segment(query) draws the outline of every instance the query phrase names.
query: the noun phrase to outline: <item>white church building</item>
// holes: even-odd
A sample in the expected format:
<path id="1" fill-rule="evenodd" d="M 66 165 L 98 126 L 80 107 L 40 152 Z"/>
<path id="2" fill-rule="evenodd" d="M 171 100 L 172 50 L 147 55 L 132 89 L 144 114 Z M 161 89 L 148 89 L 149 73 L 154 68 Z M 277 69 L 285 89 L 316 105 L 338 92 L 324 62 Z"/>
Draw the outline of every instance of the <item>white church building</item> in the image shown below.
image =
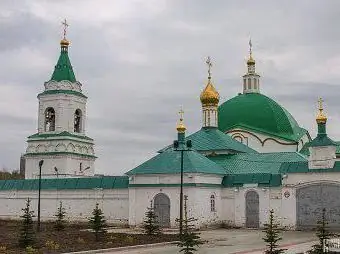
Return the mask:
<path id="1" fill-rule="evenodd" d="M 32 198 L 33 208 L 37 205 L 39 172 L 41 168 L 41 215 L 44 220 L 52 219 L 58 205 L 62 201 L 70 220 L 85 220 L 90 216 L 95 203 L 99 203 L 109 222 L 138 226 L 142 223 L 146 209 L 152 202 L 159 220 L 164 227 L 176 227 L 176 220 L 179 216 L 179 206 L 181 159 L 183 159 L 183 183 L 184 193 L 188 198 L 188 204 L 190 215 L 198 219 L 198 225 L 203 227 L 224 222 L 232 226 L 259 228 L 267 221 L 269 210 L 273 209 L 284 227 L 291 229 L 313 228 L 321 215 L 322 208 L 326 208 L 326 214 L 330 227 L 340 227 L 340 180 L 339 143 L 334 141 L 327 136 L 326 128 L 327 118 L 320 98 L 316 122 L 318 126 L 318 135 L 313 139 L 306 129 L 302 128 L 288 111 L 272 99 L 261 93 L 261 82 L 255 68 L 255 62 L 251 50 L 247 65 L 247 70 L 242 79 L 242 93 L 220 104 L 220 97 L 213 84 L 210 72 L 211 63 L 207 61 L 209 72 L 207 83 L 200 96 L 202 107 L 202 128 L 187 136 L 182 114 L 177 127 L 178 138 L 176 142 L 180 148 L 175 148 L 171 142 L 158 150 L 157 155 L 121 176 L 95 176 L 95 161 L 94 140 L 86 135 L 86 106 L 87 98 L 82 89 L 82 84 L 76 80 L 68 54 L 69 41 L 64 37 L 60 42 L 61 48 L 60 56 L 50 80 L 44 83 L 44 89 L 38 96 L 39 102 L 37 132 L 28 137 L 25 155 L 25 179 L 0 181 L 0 218 L 18 218 L 27 198 Z M 187 147 L 189 139 L 192 145 Z"/>

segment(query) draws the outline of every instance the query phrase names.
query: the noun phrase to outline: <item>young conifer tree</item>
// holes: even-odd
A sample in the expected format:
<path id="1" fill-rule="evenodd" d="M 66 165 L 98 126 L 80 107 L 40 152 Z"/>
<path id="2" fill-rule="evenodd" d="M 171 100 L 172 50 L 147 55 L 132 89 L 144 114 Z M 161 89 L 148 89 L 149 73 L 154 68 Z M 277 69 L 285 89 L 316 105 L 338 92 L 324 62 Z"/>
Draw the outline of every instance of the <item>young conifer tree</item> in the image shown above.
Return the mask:
<path id="1" fill-rule="evenodd" d="M 22 209 L 23 213 L 20 217 L 22 218 L 19 239 L 19 246 L 21 247 L 25 247 L 33 245 L 35 242 L 35 232 L 33 227 L 33 223 L 34 211 L 30 211 L 30 204 L 31 200 L 28 198 L 26 201 L 26 207 Z"/>
<path id="2" fill-rule="evenodd" d="M 328 223 L 326 219 L 326 210 L 327 209 L 323 208 L 322 213 L 320 220 L 318 220 L 317 225 L 318 223 L 316 234 L 317 238 L 318 236 L 319 243 L 312 246 L 312 249 L 307 252 L 310 254 L 318 254 L 325 253 L 325 241 L 330 238 L 331 234 L 332 235 L 328 230 L 327 225 Z"/>
<path id="3" fill-rule="evenodd" d="M 187 196 L 185 196 L 184 201 L 184 216 L 182 224 L 183 228 L 182 235 L 179 236 L 180 243 L 179 241 L 178 245 L 181 249 L 179 250 L 185 254 L 193 254 L 197 251 L 197 247 L 199 247 L 199 245 L 203 244 L 203 242 L 200 238 L 200 234 L 195 229 L 195 227 L 194 222 L 198 220 L 192 217 L 188 217 L 187 202 Z"/>
<path id="4" fill-rule="evenodd" d="M 146 213 L 145 212 L 145 217 L 143 225 L 143 230 L 146 235 L 157 235 L 161 233 L 161 230 L 159 224 L 157 220 L 157 217 L 155 213 L 152 201 L 151 200 L 150 207 L 148 207 Z"/>
<path id="5" fill-rule="evenodd" d="M 66 225 L 66 221 L 65 220 L 66 213 L 65 209 L 62 204 L 62 201 L 60 201 L 59 208 L 58 206 L 57 211 L 55 215 L 56 219 L 54 226 L 54 228 L 58 231 L 64 230 Z"/>
<path id="6" fill-rule="evenodd" d="M 89 219 L 89 224 L 90 228 L 94 231 L 95 235 L 96 241 L 99 241 L 101 236 L 105 235 L 107 226 L 105 217 L 101 209 L 98 207 L 99 205 L 97 202 L 95 207 L 92 213 L 93 216 Z"/>
<path id="7" fill-rule="evenodd" d="M 275 210 L 271 209 L 268 223 L 264 224 L 264 228 L 265 236 L 263 239 L 266 243 L 267 248 L 265 252 L 265 254 L 277 254 L 284 253 L 285 249 L 281 249 L 277 247 L 279 247 L 278 242 L 282 240 L 282 236 L 281 238 L 280 233 L 281 232 L 279 223 L 276 222 L 274 216 L 274 211 Z"/>

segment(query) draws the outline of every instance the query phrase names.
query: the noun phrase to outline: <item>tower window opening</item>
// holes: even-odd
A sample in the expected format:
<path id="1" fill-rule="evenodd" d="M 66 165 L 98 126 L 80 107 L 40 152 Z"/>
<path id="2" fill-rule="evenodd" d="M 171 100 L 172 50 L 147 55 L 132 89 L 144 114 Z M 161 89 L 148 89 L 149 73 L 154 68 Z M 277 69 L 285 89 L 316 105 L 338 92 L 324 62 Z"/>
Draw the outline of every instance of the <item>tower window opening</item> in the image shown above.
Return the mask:
<path id="1" fill-rule="evenodd" d="M 257 89 L 257 79 L 254 79 L 254 89 Z"/>
<path id="2" fill-rule="evenodd" d="M 251 89 L 251 80 L 252 79 L 248 78 L 248 89 Z"/>
<path id="3" fill-rule="evenodd" d="M 212 194 L 210 197 L 210 208 L 211 212 L 215 212 L 216 210 L 215 197 L 216 196 Z"/>
<path id="4" fill-rule="evenodd" d="M 74 118 L 74 132 L 80 133 L 81 131 L 81 122 L 82 114 L 80 109 L 78 109 L 75 111 Z"/>
<path id="5" fill-rule="evenodd" d="M 45 131 L 55 131 L 55 110 L 51 107 L 50 107 L 45 110 Z"/>

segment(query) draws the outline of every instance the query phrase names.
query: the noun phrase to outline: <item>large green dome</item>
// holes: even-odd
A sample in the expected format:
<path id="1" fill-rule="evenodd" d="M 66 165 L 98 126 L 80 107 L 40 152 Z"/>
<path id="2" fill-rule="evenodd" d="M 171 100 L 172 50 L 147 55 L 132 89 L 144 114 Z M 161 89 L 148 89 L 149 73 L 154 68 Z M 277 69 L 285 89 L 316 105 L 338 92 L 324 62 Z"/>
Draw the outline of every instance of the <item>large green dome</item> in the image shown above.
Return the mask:
<path id="1" fill-rule="evenodd" d="M 220 130 L 224 132 L 236 128 L 240 128 L 265 134 L 291 141 L 299 141 L 302 136 L 308 132 L 305 129 L 301 128 L 291 114 L 285 109 L 273 100 L 266 96 L 259 93 L 248 93 L 244 94 L 241 94 L 225 102 L 219 106 L 218 113 L 218 125 Z"/>

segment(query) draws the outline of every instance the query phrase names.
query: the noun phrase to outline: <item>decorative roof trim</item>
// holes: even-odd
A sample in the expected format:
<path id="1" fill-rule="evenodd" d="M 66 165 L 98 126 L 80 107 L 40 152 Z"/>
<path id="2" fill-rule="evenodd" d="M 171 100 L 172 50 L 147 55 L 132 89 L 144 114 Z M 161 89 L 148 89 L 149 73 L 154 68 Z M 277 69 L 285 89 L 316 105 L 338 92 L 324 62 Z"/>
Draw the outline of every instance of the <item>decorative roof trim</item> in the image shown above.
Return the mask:
<path id="1" fill-rule="evenodd" d="M 71 152 L 40 152 L 38 153 L 27 153 L 23 155 L 26 156 L 54 156 L 62 155 L 79 156 L 89 158 L 97 158 L 97 156 L 88 154 L 84 154 Z"/>
<path id="2" fill-rule="evenodd" d="M 68 95 L 73 95 L 84 98 L 88 99 L 86 98 L 89 98 L 82 93 L 77 91 L 69 90 L 47 90 L 41 93 L 39 93 L 37 97 L 39 98 L 40 96 L 47 95 L 63 94 Z"/>
<path id="3" fill-rule="evenodd" d="M 56 137 L 62 137 L 66 136 L 67 137 L 71 137 L 75 138 L 82 139 L 90 141 L 94 141 L 93 139 L 86 136 L 84 136 L 73 134 L 69 132 L 65 131 L 64 131 L 60 133 L 37 133 L 32 135 L 28 137 L 28 139 L 32 139 L 34 138 L 39 139 L 43 138 Z M 84 140 L 83 142 L 85 142 Z"/>

